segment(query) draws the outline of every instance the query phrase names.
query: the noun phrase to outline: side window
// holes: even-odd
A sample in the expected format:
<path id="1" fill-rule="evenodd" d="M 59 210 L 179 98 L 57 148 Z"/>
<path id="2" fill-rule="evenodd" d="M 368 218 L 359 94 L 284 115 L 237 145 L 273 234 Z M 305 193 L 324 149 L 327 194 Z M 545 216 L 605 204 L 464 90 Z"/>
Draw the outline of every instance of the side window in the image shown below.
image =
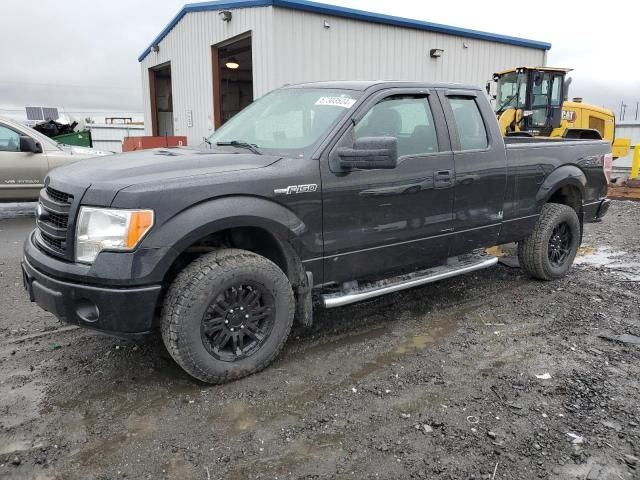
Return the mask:
<path id="1" fill-rule="evenodd" d="M 0 151 L 16 152 L 20 151 L 20 135 L 16 132 L 8 128 L 4 127 L 0 125 Z"/>
<path id="2" fill-rule="evenodd" d="M 562 91 L 562 78 L 559 74 L 553 77 L 552 89 L 551 100 L 551 106 L 561 106 L 563 98 L 562 97 L 563 92 Z"/>
<path id="3" fill-rule="evenodd" d="M 546 73 L 535 73 L 534 79 L 532 87 L 533 97 L 533 106 L 546 106 L 548 102 L 549 97 L 550 81 L 550 74 Z"/>
<path id="4" fill-rule="evenodd" d="M 353 134 L 354 138 L 387 136 L 396 137 L 398 141 L 398 156 L 419 155 L 437 152 L 438 148 L 436 131 L 432 114 L 426 96 L 403 95 L 389 97 L 374 105 L 354 128 Z"/>
<path id="5" fill-rule="evenodd" d="M 484 123 L 480 112 L 474 98 L 470 97 L 458 97 L 452 96 L 448 98 L 453 112 L 462 150 L 485 149 L 488 145 L 488 139 Z"/>

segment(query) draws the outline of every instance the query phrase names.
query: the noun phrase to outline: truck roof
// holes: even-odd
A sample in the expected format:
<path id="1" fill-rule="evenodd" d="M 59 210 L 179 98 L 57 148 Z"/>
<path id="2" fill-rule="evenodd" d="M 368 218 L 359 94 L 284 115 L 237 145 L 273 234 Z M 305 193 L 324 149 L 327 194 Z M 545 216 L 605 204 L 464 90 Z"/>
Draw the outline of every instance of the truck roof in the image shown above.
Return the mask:
<path id="1" fill-rule="evenodd" d="M 377 87 L 406 87 L 429 88 L 445 88 L 471 90 L 482 91 L 480 87 L 465 84 L 453 83 L 424 82 L 393 80 L 358 80 L 354 81 L 330 81 L 310 82 L 290 85 L 286 85 L 285 88 L 330 88 L 348 90 L 363 91 Z"/>

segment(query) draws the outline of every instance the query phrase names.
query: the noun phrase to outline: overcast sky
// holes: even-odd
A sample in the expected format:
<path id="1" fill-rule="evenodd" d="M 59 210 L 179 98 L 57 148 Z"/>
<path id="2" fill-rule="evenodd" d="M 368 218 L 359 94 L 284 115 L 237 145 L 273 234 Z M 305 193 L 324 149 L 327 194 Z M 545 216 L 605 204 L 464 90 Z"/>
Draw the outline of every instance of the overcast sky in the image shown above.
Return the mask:
<path id="1" fill-rule="evenodd" d="M 112 0 L 105 2 L 70 0 L 3 0 L 0 36 L 0 110 L 0 114 L 21 113 L 24 105 L 60 106 L 80 117 L 99 111 L 139 112 L 141 108 L 140 70 L 137 57 L 182 7 L 184 0 Z M 635 118 L 636 102 L 640 100 L 640 32 L 634 31 L 640 9 L 638 1 L 610 0 L 599 8 L 591 8 L 587 2 L 570 0 L 545 2 L 485 2 L 474 0 L 453 0 L 434 2 L 411 0 L 329 0 L 325 2 L 349 7 L 543 41 L 552 43 L 547 65 L 574 68 L 570 96 L 583 96 L 587 102 L 605 106 L 619 113 L 621 100 L 628 104 L 626 120 Z M 20 112 L 7 112 L 14 105 Z"/>

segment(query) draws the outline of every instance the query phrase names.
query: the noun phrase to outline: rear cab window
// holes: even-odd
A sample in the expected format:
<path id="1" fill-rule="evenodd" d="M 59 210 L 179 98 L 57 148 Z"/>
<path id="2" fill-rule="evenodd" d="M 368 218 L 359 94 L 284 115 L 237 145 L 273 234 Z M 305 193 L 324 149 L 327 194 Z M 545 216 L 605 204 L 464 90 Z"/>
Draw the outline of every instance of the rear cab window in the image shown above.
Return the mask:
<path id="1" fill-rule="evenodd" d="M 480 150 L 488 148 L 488 138 L 486 128 L 480 111 L 474 97 L 458 96 L 447 96 L 448 100 L 452 110 L 460 143 L 461 150 Z"/>

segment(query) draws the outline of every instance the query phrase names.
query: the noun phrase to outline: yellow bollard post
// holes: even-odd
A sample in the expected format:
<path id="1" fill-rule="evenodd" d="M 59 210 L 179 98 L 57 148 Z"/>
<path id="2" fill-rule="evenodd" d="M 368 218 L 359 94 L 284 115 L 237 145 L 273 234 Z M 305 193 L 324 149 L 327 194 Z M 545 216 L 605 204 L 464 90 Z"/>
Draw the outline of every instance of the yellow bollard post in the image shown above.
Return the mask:
<path id="1" fill-rule="evenodd" d="M 640 169 L 640 144 L 638 144 L 634 146 L 634 152 L 632 166 L 630 179 L 635 179 L 638 177 Z"/>

